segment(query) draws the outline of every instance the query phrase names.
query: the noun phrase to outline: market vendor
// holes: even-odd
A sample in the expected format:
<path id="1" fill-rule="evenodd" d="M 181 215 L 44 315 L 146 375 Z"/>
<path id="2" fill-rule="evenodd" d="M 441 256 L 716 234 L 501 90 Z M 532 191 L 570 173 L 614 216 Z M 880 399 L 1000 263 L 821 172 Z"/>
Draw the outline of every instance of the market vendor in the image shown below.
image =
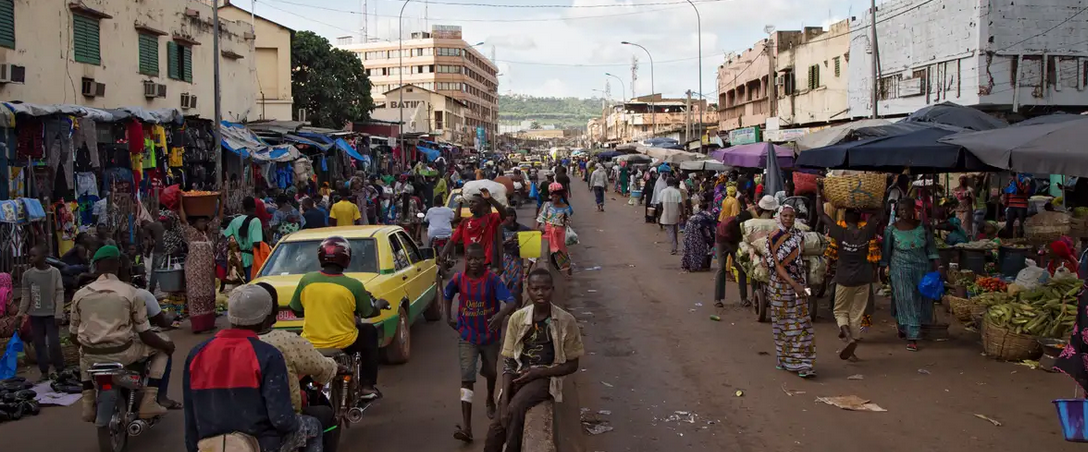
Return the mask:
<path id="1" fill-rule="evenodd" d="M 1078 264 L 1073 251 L 1074 246 L 1072 240 L 1068 237 L 1062 237 L 1061 239 L 1051 242 L 1048 246 L 1049 251 L 1047 269 L 1049 273 L 1053 276 L 1058 269 L 1064 267 L 1075 275 L 1078 270 Z"/>

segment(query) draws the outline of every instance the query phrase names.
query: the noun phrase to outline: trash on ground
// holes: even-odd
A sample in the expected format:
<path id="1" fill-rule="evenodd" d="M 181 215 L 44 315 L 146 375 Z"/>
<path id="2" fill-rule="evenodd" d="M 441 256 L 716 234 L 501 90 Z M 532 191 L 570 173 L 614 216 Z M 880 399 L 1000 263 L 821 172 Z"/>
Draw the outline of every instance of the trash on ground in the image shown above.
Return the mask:
<path id="1" fill-rule="evenodd" d="M 596 413 L 598 414 L 606 416 L 611 415 L 611 411 L 609 410 L 600 410 Z"/>
<path id="2" fill-rule="evenodd" d="M 602 269 L 602 267 L 600 266 L 593 266 L 595 267 L 591 267 L 584 269 L 582 270 L 584 271 L 598 271 Z"/>
<path id="3" fill-rule="evenodd" d="M 597 293 L 597 290 L 591 289 L 587 290 L 588 293 Z"/>
<path id="4" fill-rule="evenodd" d="M 864 375 L 860 374 L 856 374 L 848 377 L 846 378 L 849 380 L 862 380 L 864 379 Z"/>
<path id="5" fill-rule="evenodd" d="M 738 397 L 742 397 L 744 394 L 744 392 L 740 390 L 738 390 L 735 392 L 735 396 Z"/>
<path id="6" fill-rule="evenodd" d="M 609 388 L 614 388 L 614 385 L 611 384 L 603 381 L 600 382 L 605 386 Z"/>
<path id="7" fill-rule="evenodd" d="M 855 395 L 847 395 L 849 396 L 817 397 L 816 401 L 837 407 L 842 409 L 854 411 L 883 412 L 888 411 L 868 400 Z"/>
<path id="8" fill-rule="evenodd" d="M 759 354 L 757 355 L 764 356 L 769 355 L 769 352 L 765 351 L 760 351 L 756 353 Z"/>
<path id="9" fill-rule="evenodd" d="M 781 384 L 781 389 L 786 395 L 791 396 L 805 394 L 806 392 L 807 391 L 797 390 L 791 390 L 787 388 L 785 383 Z"/>
<path id="10" fill-rule="evenodd" d="M 918 369 L 917 373 L 925 375 L 930 375 L 931 373 L 931 372 L 925 369 Z"/>
<path id="11" fill-rule="evenodd" d="M 1034 370 L 1040 367 L 1039 361 L 1035 360 L 1026 360 L 1019 362 L 1015 363 L 1015 364 L 1028 367 L 1033 370 Z"/>
<path id="12" fill-rule="evenodd" d="M 593 312 L 587 311 L 580 313 L 583 315 L 590 316 L 594 315 Z"/>
<path id="13" fill-rule="evenodd" d="M 989 422 L 995 426 L 999 426 L 999 427 L 1003 425 L 1002 423 L 994 419 L 984 415 L 980 414 L 974 414 L 975 417 L 985 420 Z"/>
<path id="14" fill-rule="evenodd" d="M 714 321 L 721 321 L 721 317 L 718 315 L 711 315 L 709 318 Z"/>
<path id="15" fill-rule="evenodd" d="M 696 413 L 684 411 L 676 411 L 665 419 L 663 419 L 667 422 L 686 422 L 693 425 L 698 417 Z"/>
<path id="16" fill-rule="evenodd" d="M 697 307 L 702 307 L 703 305 L 704 304 L 700 302 L 696 302 L 695 305 Z"/>
<path id="17" fill-rule="evenodd" d="M 582 424 L 587 433 L 591 435 L 599 435 L 614 430 L 613 426 L 610 426 L 608 422 L 603 420 L 594 420 L 592 421 L 583 421 Z"/>

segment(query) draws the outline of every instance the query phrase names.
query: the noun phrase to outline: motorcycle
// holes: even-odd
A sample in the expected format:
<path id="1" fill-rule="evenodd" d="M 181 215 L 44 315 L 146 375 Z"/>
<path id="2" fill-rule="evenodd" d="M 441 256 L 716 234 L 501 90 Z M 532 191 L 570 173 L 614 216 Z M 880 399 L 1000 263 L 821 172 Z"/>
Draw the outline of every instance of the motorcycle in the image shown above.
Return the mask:
<path id="1" fill-rule="evenodd" d="M 433 248 L 434 248 L 436 256 L 440 255 L 441 251 L 449 241 L 451 237 L 437 237 L 431 239 Z M 441 268 L 452 268 L 456 263 L 456 258 L 451 251 L 439 264 Z"/>
<path id="2" fill-rule="evenodd" d="M 332 358 L 336 361 L 339 370 L 334 378 L 320 389 L 320 394 L 332 407 L 337 427 L 346 427 L 361 421 L 365 412 L 371 405 L 375 401 L 382 397 L 379 390 L 374 398 L 364 399 L 358 373 L 362 360 L 360 353 L 347 353 L 340 349 L 317 349 L 322 355 Z M 383 300 L 377 300 L 374 306 L 384 310 L 391 309 L 391 305 Z M 312 395 L 315 386 L 312 382 L 308 384 Z M 308 400 L 315 401 L 320 399 L 313 397 L 307 397 Z"/>
<path id="3" fill-rule="evenodd" d="M 135 410 L 140 405 L 141 391 L 147 384 L 149 364 L 145 361 L 126 368 L 122 363 L 100 363 L 92 365 L 88 371 L 95 385 L 97 414 L 95 422 L 97 429 L 97 438 L 100 452 L 122 452 L 127 445 L 128 438 L 139 436 L 162 420 L 160 416 L 149 419 L 139 419 Z"/>

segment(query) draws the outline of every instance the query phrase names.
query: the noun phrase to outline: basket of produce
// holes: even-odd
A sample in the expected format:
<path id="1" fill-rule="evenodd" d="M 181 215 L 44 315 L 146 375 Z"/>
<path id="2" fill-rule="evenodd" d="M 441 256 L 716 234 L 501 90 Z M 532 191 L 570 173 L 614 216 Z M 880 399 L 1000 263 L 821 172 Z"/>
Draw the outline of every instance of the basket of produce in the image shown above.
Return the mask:
<path id="1" fill-rule="evenodd" d="M 886 187 L 886 179 L 883 174 L 873 173 L 860 173 L 851 175 L 829 176 L 824 180 L 824 194 L 827 200 L 834 206 L 840 208 L 878 208 L 882 206 Z"/>
<path id="2" fill-rule="evenodd" d="M 219 192 L 199 191 L 188 191 L 182 193 L 182 204 L 186 214 L 189 217 L 215 217 L 218 209 L 217 203 L 219 196 Z"/>
<path id="3" fill-rule="evenodd" d="M 963 324 L 969 324 L 973 323 L 973 316 L 977 310 L 981 308 L 978 302 L 971 299 L 952 295 L 945 295 L 944 299 L 948 306 L 953 316 Z"/>
<path id="4" fill-rule="evenodd" d="M 1051 242 L 1071 233 L 1072 229 L 1072 220 L 1070 216 L 1061 212 L 1048 212 L 1044 211 L 1033 216 L 1024 221 L 1024 233 L 1026 238 L 1037 243 L 1044 243 Z"/>
<path id="5" fill-rule="evenodd" d="M 794 192 L 795 195 L 815 194 L 817 191 L 817 183 L 818 175 L 805 173 L 796 170 L 793 174 Z"/>
<path id="6" fill-rule="evenodd" d="M 1072 218 L 1070 221 L 1070 229 L 1069 236 L 1076 238 L 1088 238 L 1088 218 L 1083 217 L 1079 218 Z"/>
<path id="7" fill-rule="evenodd" d="M 1021 291 L 1018 295 L 1018 300 L 1006 294 L 1000 295 L 996 293 L 978 302 L 990 305 L 984 317 L 983 341 L 986 353 L 999 359 L 1012 360 L 1034 359 L 1040 355 L 1042 350 L 1035 338 L 1066 338 L 1071 332 L 1076 322 L 1077 310 L 1077 296 L 1083 282 L 1076 278 L 1056 278 L 1029 291 Z"/>
<path id="8" fill-rule="evenodd" d="M 1013 361 L 1019 361 L 1039 358 L 1041 354 L 1041 348 L 1033 337 L 1029 335 L 1016 333 L 1004 327 L 995 324 L 992 314 L 988 313 L 984 318 L 984 323 L 982 331 L 982 338 L 985 354 L 998 360 Z"/>

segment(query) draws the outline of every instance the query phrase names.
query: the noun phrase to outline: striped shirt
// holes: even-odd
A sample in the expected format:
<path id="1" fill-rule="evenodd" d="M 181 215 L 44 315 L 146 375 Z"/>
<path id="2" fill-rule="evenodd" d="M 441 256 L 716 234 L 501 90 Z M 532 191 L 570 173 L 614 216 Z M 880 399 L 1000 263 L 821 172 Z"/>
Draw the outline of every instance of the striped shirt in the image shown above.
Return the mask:
<path id="1" fill-rule="evenodd" d="M 1010 185 L 1015 188 L 1013 193 L 1008 193 L 1006 203 L 1009 208 L 1028 208 L 1028 192 L 1030 188 L 1029 182 L 1025 181 L 1022 183 L 1018 175 L 1017 179 L 1014 179 Z"/>
<path id="2" fill-rule="evenodd" d="M 499 339 L 500 331 L 491 331 L 487 326 L 492 317 L 498 314 L 502 303 L 512 303 L 516 301 L 500 278 L 500 277 L 486 270 L 479 278 L 472 278 L 460 272 L 454 275 L 445 287 L 444 294 L 446 300 L 452 300 L 454 296 L 459 294 L 457 321 L 457 329 L 462 339 L 468 342 L 478 345 L 487 345 L 495 342 Z"/>

